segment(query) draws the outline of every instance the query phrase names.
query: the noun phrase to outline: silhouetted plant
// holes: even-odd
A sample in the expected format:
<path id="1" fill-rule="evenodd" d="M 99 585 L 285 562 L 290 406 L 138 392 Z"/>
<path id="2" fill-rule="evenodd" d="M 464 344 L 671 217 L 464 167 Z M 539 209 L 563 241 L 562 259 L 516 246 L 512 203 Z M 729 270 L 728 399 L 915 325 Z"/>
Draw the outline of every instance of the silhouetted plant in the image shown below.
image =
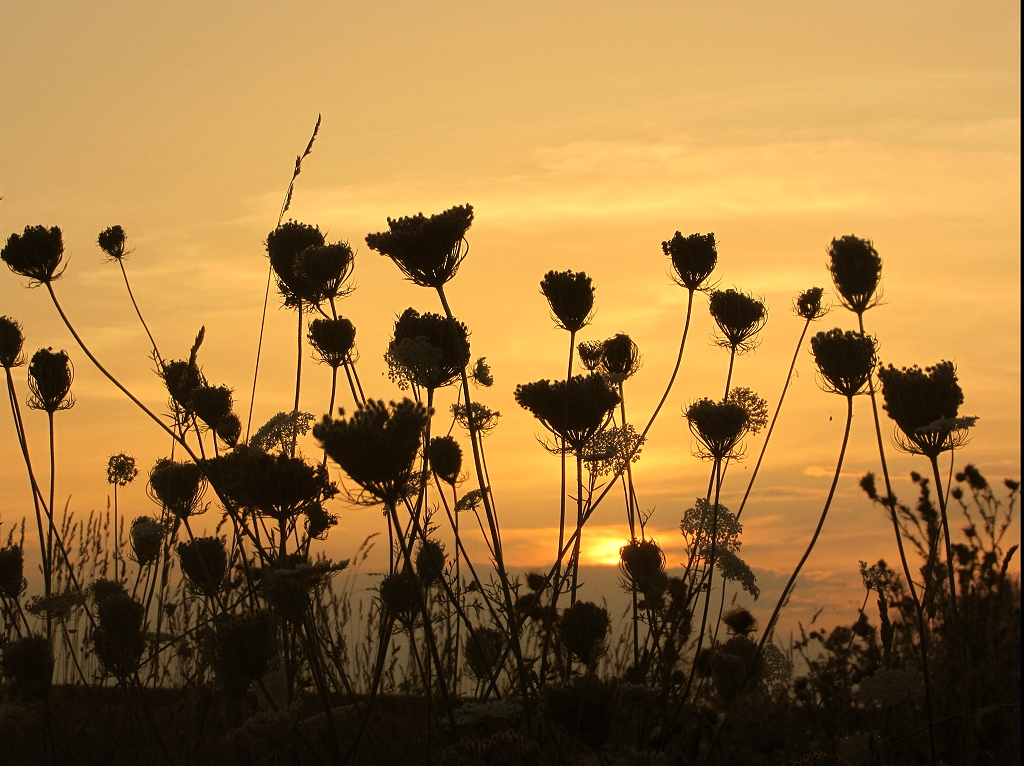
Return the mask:
<path id="1" fill-rule="evenodd" d="M 880 282 L 882 261 L 871 240 L 859 238 L 853 235 L 845 235 L 841 237 L 833 239 L 828 249 L 830 271 L 837 291 L 844 306 L 859 315 L 878 303 L 882 297 L 878 291 Z"/>
<path id="2" fill-rule="evenodd" d="M 62 275 L 63 270 L 57 271 L 63 258 L 64 248 L 62 233 L 59 227 L 26 226 L 22 234 L 11 234 L 0 252 L 0 257 L 12 271 L 31 280 L 29 285 L 48 284 Z"/>
<path id="3" fill-rule="evenodd" d="M 462 467 L 463 455 L 462 450 L 457 441 L 450 436 L 432 438 L 429 445 L 429 456 L 430 466 L 434 473 L 443 481 L 454 486 L 460 474 Z"/>
<path id="4" fill-rule="evenodd" d="M 180 519 L 185 519 L 201 511 L 200 505 L 206 486 L 206 480 L 200 467 L 194 463 L 178 462 L 165 457 L 156 462 L 149 476 L 149 488 L 154 499 L 165 506 L 173 514 Z"/>
<path id="5" fill-rule="evenodd" d="M 178 544 L 177 551 L 182 571 L 195 591 L 211 599 L 216 598 L 221 589 L 227 569 L 227 554 L 223 540 L 217 537 L 200 537 Z"/>
<path id="6" fill-rule="evenodd" d="M 464 371 L 470 360 L 470 351 L 467 327 L 463 324 L 434 313 L 421 314 L 409 307 L 395 323 L 393 339 L 389 346 L 386 358 L 391 369 L 389 376 L 404 389 L 409 383 L 430 390 L 453 383 Z"/>
<path id="7" fill-rule="evenodd" d="M 309 323 L 308 334 L 309 340 L 316 352 L 320 361 L 335 369 L 342 365 L 348 358 L 354 346 L 356 330 L 352 322 L 342 316 L 335 319 L 316 319 Z"/>
<path id="8" fill-rule="evenodd" d="M 717 342 L 721 345 L 739 353 L 745 352 L 754 348 L 756 344 L 755 337 L 767 321 L 767 310 L 763 303 L 744 293 L 731 289 L 723 291 L 713 291 L 710 295 L 710 310 L 721 334 Z"/>
<path id="9" fill-rule="evenodd" d="M 25 364 L 22 353 L 24 338 L 21 325 L 15 320 L 6 316 L 0 316 L 0 365 L 8 370 Z"/>
<path id="10" fill-rule="evenodd" d="M 33 697 L 41 698 L 47 696 L 51 686 L 54 662 L 51 647 L 45 637 L 32 635 L 17 639 L 4 647 L 0 668 L 5 676 L 13 680 L 19 690 Z"/>
<path id="11" fill-rule="evenodd" d="M 74 397 L 70 392 L 74 371 L 68 354 L 64 351 L 55 352 L 51 349 L 40 349 L 33 356 L 29 364 L 29 387 L 32 395 L 29 401 L 29 406 L 52 414 L 58 411 L 70 409 L 74 404 Z"/>
<path id="12" fill-rule="evenodd" d="M 691 291 L 705 290 L 707 280 L 717 264 L 718 256 L 714 232 L 704 235 L 697 233 L 684 236 L 678 230 L 671 239 L 662 243 L 663 253 L 671 259 L 675 279 L 679 285 Z"/>
<path id="13" fill-rule="evenodd" d="M 562 271 L 552 271 L 546 273 L 541 282 L 541 291 L 548 301 L 552 316 L 559 327 L 575 334 L 590 322 L 594 306 L 594 289 L 591 277 L 583 272 Z"/>
<path id="14" fill-rule="evenodd" d="M 961 446 L 967 441 L 967 429 L 974 424 L 976 417 L 958 417 L 959 407 L 963 402 L 963 393 L 957 381 L 956 369 L 951 362 L 945 361 L 923 370 L 918 367 L 897 369 L 891 365 L 879 368 L 878 375 L 881 382 L 885 409 L 898 426 L 897 443 L 905 451 L 930 457 Z"/>
<path id="15" fill-rule="evenodd" d="M 575 451 L 579 451 L 606 423 L 610 414 L 619 401 L 619 396 L 600 375 L 591 374 L 586 376 L 575 376 L 566 381 L 556 381 L 542 380 L 517 386 L 515 393 L 516 401 L 538 419 L 549 430 Z"/>
<path id="16" fill-rule="evenodd" d="M 468 251 L 465 235 L 473 220 L 473 207 L 467 204 L 462 206 L 456 206 L 428 218 L 421 213 L 414 216 L 395 219 L 388 218 L 389 231 L 366 235 L 367 246 L 383 255 L 390 257 L 409 280 L 423 287 L 440 288 L 454 277 Z"/>

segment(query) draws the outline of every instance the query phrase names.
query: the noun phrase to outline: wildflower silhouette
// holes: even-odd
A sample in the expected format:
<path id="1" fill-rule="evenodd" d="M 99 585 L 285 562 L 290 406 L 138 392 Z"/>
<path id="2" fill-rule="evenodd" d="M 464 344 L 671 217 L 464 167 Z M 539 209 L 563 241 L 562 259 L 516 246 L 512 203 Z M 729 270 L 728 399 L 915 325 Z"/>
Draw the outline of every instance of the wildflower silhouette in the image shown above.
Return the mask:
<path id="1" fill-rule="evenodd" d="M 138 471 L 134 457 L 123 453 L 109 457 L 107 468 L 107 481 L 114 487 L 114 549 L 113 553 L 115 565 L 115 579 L 117 575 L 117 568 L 120 558 L 120 546 L 121 526 L 119 520 L 118 488 L 128 486 L 138 476 Z M 122 578 L 125 574 L 123 570 L 120 574 Z"/>
<path id="2" fill-rule="evenodd" d="M 64 255 L 64 244 L 61 230 L 57 227 L 33 226 L 26 226 L 22 234 L 12 233 L 0 253 L 0 257 L 13 272 L 29 279 L 29 286 L 48 285 L 63 274 L 63 270 L 58 271 Z"/>
<path id="3" fill-rule="evenodd" d="M 429 392 L 452 383 L 461 376 L 470 360 L 470 348 L 468 338 L 468 330 L 465 325 L 437 314 L 427 312 L 422 314 L 411 308 L 404 311 L 395 324 L 393 338 L 386 358 L 391 368 L 391 377 L 403 387 L 412 384 L 425 389 Z"/>
<path id="4" fill-rule="evenodd" d="M 24 344 L 24 338 L 21 325 L 15 320 L 6 316 L 0 316 L 0 365 L 6 370 L 23 365 L 25 361 L 22 352 Z"/>
<path id="5" fill-rule="evenodd" d="M 456 206 L 428 218 L 421 213 L 414 216 L 387 219 L 389 230 L 367 235 L 366 240 L 368 246 L 382 255 L 390 257 L 408 279 L 418 285 L 437 289 L 442 287 L 455 276 L 468 251 L 465 235 L 473 220 L 473 207 L 467 204 L 462 206 Z"/>

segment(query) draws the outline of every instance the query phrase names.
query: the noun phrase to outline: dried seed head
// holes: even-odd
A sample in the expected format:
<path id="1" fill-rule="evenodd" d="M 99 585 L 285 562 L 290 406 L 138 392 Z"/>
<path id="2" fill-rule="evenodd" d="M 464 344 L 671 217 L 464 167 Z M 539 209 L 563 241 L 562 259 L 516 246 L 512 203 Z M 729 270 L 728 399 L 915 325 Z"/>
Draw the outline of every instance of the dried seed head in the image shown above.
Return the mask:
<path id="1" fill-rule="evenodd" d="M 484 436 L 492 432 L 496 427 L 501 416 L 500 412 L 491 409 L 482 403 L 474 401 L 468 409 L 465 404 L 457 403 L 452 404 L 451 411 L 458 425 L 465 430 L 474 432 L 478 435 Z M 471 411 L 472 417 L 468 416 Z"/>
<path id="2" fill-rule="evenodd" d="M 923 369 L 916 366 L 908 368 L 880 367 L 878 373 L 881 383 L 885 409 L 900 431 L 896 442 L 906 451 L 931 457 L 962 445 L 967 439 L 967 430 L 975 419 L 958 417 L 958 410 L 964 399 L 953 362 L 943 361 L 934 366 Z"/>
<path id="3" fill-rule="evenodd" d="M 20 689 L 31 696 L 42 698 L 46 696 L 50 688 L 53 671 L 53 655 L 49 642 L 43 636 L 29 636 L 13 640 L 4 648 L 0 668 L 5 676 L 13 680 Z"/>
<path id="4" fill-rule="evenodd" d="M 515 393 L 516 401 L 535 416 L 542 424 L 574 450 L 579 451 L 601 430 L 615 406 L 619 405 L 620 397 L 601 375 L 592 373 L 586 376 L 575 376 L 566 381 L 556 381 L 542 380 L 517 386 Z"/>
<path id="5" fill-rule="evenodd" d="M 559 272 L 551 270 L 545 275 L 540 284 L 542 292 L 548 301 L 552 315 L 559 327 L 571 332 L 577 332 L 589 323 L 592 317 L 594 305 L 594 289 L 591 277 L 585 273 L 568 271 Z"/>
<path id="6" fill-rule="evenodd" d="M 767 310 L 764 303 L 744 293 L 731 289 L 723 291 L 713 291 L 710 296 L 710 311 L 721 334 L 717 341 L 722 346 L 732 349 L 738 353 L 749 351 L 756 346 L 756 335 L 763 327 L 767 319 Z"/>
<path id="7" fill-rule="evenodd" d="M 233 403 L 232 390 L 226 386 L 216 386 L 202 385 L 193 390 L 191 396 L 191 408 L 195 415 L 212 430 L 216 430 L 217 426 L 231 414 Z"/>
<path id="8" fill-rule="evenodd" d="M 803 292 L 795 299 L 793 309 L 795 314 L 808 321 L 812 321 L 822 317 L 828 313 L 829 309 L 822 301 L 824 290 L 818 287 L 814 287 Z"/>
<path id="9" fill-rule="evenodd" d="M 227 555 L 224 542 L 220 537 L 200 537 L 177 545 L 177 551 L 182 571 L 193 589 L 211 599 L 215 597 L 222 587 L 227 569 Z"/>
<path id="10" fill-rule="evenodd" d="M 588 372 L 596 372 L 600 370 L 604 355 L 603 341 L 585 341 L 577 344 L 577 351 L 580 362 Z"/>
<path id="11" fill-rule="evenodd" d="M 123 228 L 119 225 L 114 225 L 104 230 L 98 235 L 97 242 L 98 246 L 113 260 L 120 260 L 130 253 L 126 249 L 126 234 Z"/>
<path id="12" fill-rule="evenodd" d="M 314 286 L 295 271 L 300 253 L 311 247 L 319 247 L 325 244 L 324 236 L 317 227 L 290 220 L 268 234 L 266 244 L 268 255 L 277 280 L 278 287 L 286 306 L 298 309 L 299 305 L 316 303 L 317 294 Z"/>
<path id="13" fill-rule="evenodd" d="M 632 540 L 620 549 L 620 569 L 629 585 L 648 598 L 655 598 L 663 592 L 667 584 L 665 572 L 665 561 L 663 551 L 654 540 Z"/>
<path id="14" fill-rule="evenodd" d="M 127 486 L 138 476 L 138 471 L 134 457 L 123 453 L 119 453 L 111 456 L 108 460 L 107 473 L 107 479 L 108 483 L 121 487 Z"/>
<path id="15" fill-rule="evenodd" d="M 385 577 L 380 584 L 380 594 L 381 600 L 387 610 L 402 622 L 408 623 L 414 620 L 419 610 L 420 588 L 415 575 L 411 572 L 406 570 Z"/>
<path id="16" fill-rule="evenodd" d="M 415 560 L 416 572 L 424 587 L 428 587 L 443 580 L 446 558 L 445 547 L 441 542 L 428 539 L 420 544 Z"/>
<path id="17" fill-rule="evenodd" d="M 142 567 L 157 560 L 165 531 L 164 525 L 150 517 L 140 516 L 133 520 L 130 531 L 130 540 L 135 559 Z"/>
<path id="18" fill-rule="evenodd" d="M 0 596 L 9 599 L 17 599 L 27 586 L 27 582 L 23 575 L 24 561 L 21 547 L 14 545 L 0 549 Z"/>
<path id="19" fill-rule="evenodd" d="M 749 429 L 750 421 L 748 411 L 741 405 L 733 401 L 719 402 L 704 398 L 691 404 L 685 414 L 692 433 L 697 437 L 699 444 L 698 453 L 701 457 L 719 460 L 739 457 L 740 442 Z"/>
<path id="20" fill-rule="evenodd" d="M 352 273 L 354 262 L 354 256 L 351 248 L 345 241 L 317 246 L 310 246 L 300 252 L 295 261 L 294 271 L 307 287 L 307 299 L 318 304 L 324 301 L 330 301 L 347 295 L 352 291 L 344 286 Z"/>
<path id="21" fill-rule="evenodd" d="M 640 354 L 637 346 L 627 334 L 619 333 L 602 343 L 602 371 L 615 383 L 621 382 L 629 378 L 636 373 L 640 366 Z"/>
<path id="22" fill-rule="evenodd" d="M 538 593 L 543 591 L 548 586 L 548 580 L 545 575 L 535 572 L 526 573 L 526 582 L 531 591 Z"/>
<path id="23" fill-rule="evenodd" d="M 216 435 L 230 447 L 236 447 L 241 434 L 241 425 L 239 417 L 235 413 L 230 413 L 216 424 L 215 431 Z"/>
<path id="24" fill-rule="evenodd" d="M 160 372 L 166 387 L 174 403 L 187 413 L 191 412 L 192 403 L 191 398 L 194 391 L 207 384 L 199 368 L 194 361 L 188 362 L 180 360 L 174 360 L 164 364 Z"/>
<path id="25" fill-rule="evenodd" d="M 491 369 L 485 357 L 479 357 L 475 363 L 471 373 L 471 377 L 475 384 L 485 388 L 493 386 L 494 380 Z"/>
<path id="26" fill-rule="evenodd" d="M 0 366 L 6 369 L 21 366 L 25 362 L 22 354 L 24 339 L 21 325 L 15 319 L 5 316 L 0 316 Z"/>
<path id="27" fill-rule="evenodd" d="M 308 339 L 316 352 L 319 361 L 336 369 L 348 360 L 354 345 L 356 330 L 352 322 L 342 316 L 335 319 L 315 319 L 309 324 Z"/>
<path id="28" fill-rule="evenodd" d="M 735 607 L 724 615 L 723 621 L 732 632 L 737 635 L 748 635 L 756 629 L 757 621 L 749 611 L 741 607 Z"/>
<path id="29" fill-rule="evenodd" d="M 454 277 L 468 251 L 465 235 L 473 220 L 473 209 L 470 204 L 453 207 L 441 213 L 426 217 L 421 213 L 413 216 L 394 219 L 388 218 L 389 231 L 367 234 L 366 241 L 368 246 L 382 255 L 390 257 L 408 279 L 420 286 L 439 288 Z"/>
<path id="30" fill-rule="evenodd" d="M 591 602 L 579 601 L 563 612 L 561 619 L 561 631 L 563 640 L 570 652 L 589 668 L 593 667 L 606 649 L 605 643 L 610 625 L 610 620 L 607 610 Z"/>
<path id="31" fill-rule="evenodd" d="M 206 481 L 199 466 L 193 463 L 178 462 L 165 458 L 157 461 L 150 473 L 149 482 L 150 496 L 163 505 L 179 518 L 186 518 L 197 513 L 199 509 L 199 505 L 206 488 Z"/>
<path id="32" fill-rule="evenodd" d="M 429 449 L 429 457 L 431 470 L 443 481 L 454 486 L 459 476 L 462 467 L 463 453 L 457 441 L 452 436 L 443 436 L 431 439 Z"/>
<path id="33" fill-rule="evenodd" d="M 251 683 L 262 678 L 270 668 L 277 656 L 276 631 L 272 614 L 264 609 L 248 612 L 222 615 L 216 620 L 214 638 L 214 665 L 218 678 L 230 693 L 237 696 L 245 693 Z"/>
<path id="34" fill-rule="evenodd" d="M 402 387 L 410 383 L 431 390 L 447 385 L 457 380 L 470 361 L 469 332 L 465 325 L 453 319 L 429 312 L 422 314 L 409 307 L 394 325 L 394 336 L 389 346 L 386 358 L 391 369 L 390 376 Z"/>
<path id="35" fill-rule="evenodd" d="M 375 498 L 386 503 L 397 502 L 407 491 L 413 472 L 413 465 L 420 445 L 422 432 L 429 419 L 428 410 L 421 404 L 405 398 L 401 403 L 388 405 L 381 401 L 372 400 L 358 407 L 354 415 L 350 418 L 333 419 L 327 416 L 313 428 L 313 434 L 327 453 L 358 485 Z"/>
<path id="36" fill-rule="evenodd" d="M 872 374 L 877 364 L 876 345 L 872 337 L 853 331 L 842 331 L 839 327 L 829 331 L 816 334 L 811 340 L 811 347 L 822 381 L 822 387 L 827 391 L 850 397 L 867 392 Z"/>
<path id="37" fill-rule="evenodd" d="M 37 284 L 46 284 L 60 277 L 62 273 L 57 271 L 63 257 L 64 247 L 61 230 L 57 227 L 26 226 L 22 234 L 11 234 L 0 253 L 0 257 L 12 271 L 30 279 L 30 286 Z"/>
<path id="38" fill-rule="evenodd" d="M 465 653 L 468 673 L 473 677 L 479 680 L 485 680 L 491 678 L 505 649 L 506 641 L 505 635 L 496 629 L 483 627 L 474 629 L 472 635 L 466 638 Z"/>
<path id="39" fill-rule="evenodd" d="M 829 266 L 835 287 L 844 306 L 858 314 L 862 313 L 878 303 L 880 299 L 878 289 L 881 273 L 882 261 L 870 240 L 859 238 L 853 235 L 846 235 L 833 240 L 828 248 Z"/>
<path id="40" fill-rule="evenodd" d="M 705 289 L 706 281 L 716 266 L 718 257 L 714 233 L 704 235 L 697 233 L 686 236 L 677 231 L 671 240 L 662 243 L 663 253 L 671 258 L 675 281 L 680 285 L 694 291 Z"/>
<path id="41" fill-rule="evenodd" d="M 38 350 L 33 356 L 29 364 L 29 386 L 31 394 L 28 406 L 51 414 L 58 411 L 70 409 L 74 404 L 74 398 L 70 393 L 74 372 L 69 356 L 65 351 L 54 352 L 51 348 Z"/>
<path id="42" fill-rule="evenodd" d="M 970 488 L 975 491 L 982 491 L 989 488 L 989 484 L 985 478 L 973 464 L 967 464 L 962 472 L 958 472 L 955 477 L 957 482 L 967 482 Z"/>

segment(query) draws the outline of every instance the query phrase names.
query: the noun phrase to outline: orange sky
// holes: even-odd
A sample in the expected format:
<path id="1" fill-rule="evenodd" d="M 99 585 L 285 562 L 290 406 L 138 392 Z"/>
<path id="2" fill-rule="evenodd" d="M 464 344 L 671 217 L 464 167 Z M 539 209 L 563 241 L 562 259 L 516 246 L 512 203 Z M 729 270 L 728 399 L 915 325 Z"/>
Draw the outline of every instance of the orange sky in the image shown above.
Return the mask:
<path id="1" fill-rule="evenodd" d="M 361 373 L 372 397 L 395 398 L 382 358 L 395 316 L 408 306 L 438 311 L 435 296 L 404 281 L 392 263 L 366 248 L 362 238 L 393 217 L 470 202 L 477 208 L 469 258 L 449 289 L 455 313 L 471 327 L 474 356 L 487 355 L 498 383 L 479 397 L 504 415 L 487 448 L 511 559 L 524 567 L 551 561 L 557 509 L 558 462 L 535 443 L 541 429 L 511 399 L 516 383 L 563 374 L 566 334 L 553 328 L 537 282 L 548 268 L 587 270 L 597 285 L 597 315 L 584 340 L 628 331 L 640 346 L 645 366 L 629 388 L 631 412 L 646 418 L 667 380 L 683 317 L 686 292 L 670 283 L 659 243 L 675 232 L 714 231 L 720 244 L 719 282 L 763 296 L 771 310 L 760 348 L 737 364 L 736 383 L 752 387 L 774 405 L 801 324 L 787 309 L 799 290 L 828 285 L 824 251 L 832 237 L 852 232 L 873 239 L 884 260 L 885 304 L 866 316 L 884 360 L 898 365 L 955 360 L 967 398 L 962 412 L 982 418 L 963 456 L 997 480 L 1020 471 L 1020 145 L 1019 10 L 1016 3 L 889 2 L 677 3 L 431 3 L 72 3 L 7 1 L 0 12 L 0 234 L 38 223 L 63 227 L 70 263 L 58 291 L 85 338 L 129 387 L 159 409 L 165 400 L 115 265 L 104 263 L 94 237 L 106 225 L 123 224 L 136 251 L 127 264 L 136 294 L 166 356 L 184 356 L 200 324 L 209 330 L 201 357 L 209 380 L 230 385 L 246 410 L 266 271 L 262 240 L 273 226 L 294 158 L 320 112 L 324 128 L 299 182 L 291 214 L 355 245 L 357 292 L 340 308 L 357 326 Z M 843 401 L 818 389 L 805 352 L 745 520 L 744 557 L 760 572 L 788 570 L 798 558 L 820 510 L 841 436 Z M 41 345 L 67 348 L 76 364 L 76 408 L 58 416 L 58 493 L 77 514 L 106 506 L 104 465 L 111 452 L 132 452 L 145 470 L 168 451 L 162 436 L 87 364 L 41 292 L 0 273 L 0 311 L 24 323 L 30 352 Z M 683 373 L 635 471 L 641 502 L 674 564 L 679 560 L 678 520 L 707 482 L 679 409 L 695 397 L 720 395 L 728 357 L 709 343 L 712 321 L 699 303 Z M 857 560 L 896 557 L 890 527 L 855 487 L 860 473 L 877 469 L 867 399 L 861 399 L 844 481 L 825 532 L 806 570 L 806 581 L 857 583 Z M 294 369 L 293 314 L 271 308 L 255 421 L 289 408 Z M 0 416 L 0 517 L 6 525 L 30 511 L 27 486 L 6 408 Z M 603 506 L 594 519 L 583 559 L 596 563 L 613 559 L 625 527 L 620 501 Z M 337 504 L 342 523 L 325 545 L 331 556 L 344 557 L 382 521 L 376 512 Z M 330 375 L 307 358 L 302 408 L 322 413 Z M 139 481 L 123 495 L 128 516 L 156 511 Z M 34 412 L 27 417 L 37 463 L 45 455 L 45 418 Z M 751 465 L 733 468 L 723 501 L 734 508 Z M 894 476 L 926 466 L 890 451 Z M 852 327 L 853 315 L 838 309 L 820 325 Z"/>

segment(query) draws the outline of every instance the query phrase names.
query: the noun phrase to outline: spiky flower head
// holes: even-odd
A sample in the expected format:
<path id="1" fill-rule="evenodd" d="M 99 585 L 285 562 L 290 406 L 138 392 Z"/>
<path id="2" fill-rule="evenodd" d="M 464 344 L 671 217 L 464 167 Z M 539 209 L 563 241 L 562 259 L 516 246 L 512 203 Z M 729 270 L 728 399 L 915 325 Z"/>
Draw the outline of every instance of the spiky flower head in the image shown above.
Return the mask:
<path id="1" fill-rule="evenodd" d="M 63 350 L 56 352 L 51 348 L 37 350 L 31 359 L 28 370 L 29 378 L 28 382 L 31 395 L 28 403 L 31 408 L 41 410 L 51 414 L 58 411 L 70 409 L 74 404 L 74 397 L 69 393 L 74 375 L 74 370 L 67 352 Z"/>
<path id="2" fill-rule="evenodd" d="M 32 696 L 42 698 L 46 696 L 51 685 L 54 661 L 51 646 L 45 637 L 31 635 L 13 640 L 4 647 L 0 668 L 5 676 L 11 679 L 18 687 Z"/>
<path id="3" fill-rule="evenodd" d="M 223 614 L 216 618 L 214 632 L 214 666 L 218 679 L 232 695 L 243 695 L 252 682 L 260 679 L 267 673 L 277 656 L 276 631 L 273 616 L 268 610 L 257 610 L 231 614 Z"/>
<path id="4" fill-rule="evenodd" d="M 811 347 L 821 378 L 823 388 L 827 391 L 850 397 L 867 392 L 873 372 L 877 364 L 876 345 L 873 337 L 853 331 L 844 331 L 838 328 L 824 332 L 820 332 L 811 339 Z"/>
<path id="5" fill-rule="evenodd" d="M 306 299 L 318 304 L 347 296 L 353 289 L 345 285 L 351 275 L 354 267 L 354 254 L 347 242 L 337 242 L 310 246 L 298 253 L 294 263 L 294 273 L 305 285 L 308 291 Z"/>
<path id="6" fill-rule="evenodd" d="M 352 418 L 345 419 L 343 410 L 338 411 L 342 418 L 336 419 L 327 416 L 313 428 L 314 436 L 332 459 L 367 493 L 378 500 L 388 504 L 395 503 L 405 495 L 412 477 L 414 464 L 424 429 L 429 419 L 429 413 L 423 405 L 407 398 L 398 404 L 372 400 L 358 407 Z"/>
<path id="7" fill-rule="evenodd" d="M 739 353 L 748 351 L 756 347 L 756 335 L 763 327 L 767 319 L 767 310 L 764 303 L 745 293 L 732 289 L 721 291 L 715 290 L 710 295 L 710 311 L 721 334 L 717 341 L 719 345 L 733 350 Z"/>
<path id="8" fill-rule="evenodd" d="M 181 543 L 176 547 L 182 571 L 191 587 L 197 592 L 211 599 L 215 597 L 222 587 L 227 569 L 227 555 L 224 542 L 220 537 L 200 537 Z"/>
<path id="9" fill-rule="evenodd" d="M 794 301 L 793 310 L 796 315 L 808 321 L 812 321 L 820 318 L 826 315 L 829 311 L 829 307 L 823 303 L 824 288 L 814 287 L 801 293 Z"/>
<path id="10" fill-rule="evenodd" d="M 479 680 L 485 680 L 491 678 L 495 671 L 507 644 L 505 634 L 494 628 L 483 627 L 474 629 L 470 637 L 466 639 L 465 653 L 468 673 L 473 677 Z"/>
<path id="11" fill-rule="evenodd" d="M 422 213 L 412 216 L 395 219 L 388 218 L 389 231 L 367 234 L 366 241 L 368 246 L 382 255 L 390 257 L 406 277 L 415 284 L 425 287 L 440 288 L 455 276 L 468 251 L 465 235 L 473 220 L 473 207 L 468 204 L 460 206 L 455 206 L 441 213 L 425 217 Z"/>
<path id="12" fill-rule="evenodd" d="M 190 462 L 177 462 L 166 457 L 157 461 L 149 474 L 149 491 L 154 500 L 164 506 L 179 518 L 183 519 L 198 513 L 201 500 L 206 488 L 206 480 L 199 466 Z"/>
<path id="13" fill-rule="evenodd" d="M 672 239 L 662 243 L 663 253 L 671 258 L 674 272 L 673 279 L 680 285 L 692 291 L 704 290 L 706 281 L 716 266 L 718 258 L 714 232 L 704 235 L 697 233 L 686 236 L 677 231 Z"/>
<path id="14" fill-rule="evenodd" d="M 110 259 L 119 261 L 128 255 L 130 251 L 126 250 L 126 234 L 122 226 L 118 225 L 114 225 L 105 229 L 98 235 L 97 242 L 98 245 Z"/>
<path id="15" fill-rule="evenodd" d="M 191 411 L 212 430 L 216 431 L 217 427 L 232 413 L 233 399 L 232 390 L 226 386 L 219 386 L 201 385 L 193 390 L 191 394 Z"/>
<path id="16" fill-rule="evenodd" d="M 10 599 L 17 599 L 24 590 L 27 585 L 23 575 L 24 564 L 22 547 L 16 545 L 0 548 L 0 596 Z"/>
<path id="17" fill-rule="evenodd" d="M 310 324 L 308 331 L 308 338 L 316 353 L 319 361 L 336 369 L 348 360 L 354 345 L 356 329 L 350 320 L 343 317 L 332 319 L 315 318 Z"/>
<path id="18" fill-rule="evenodd" d="M 432 437 L 429 446 L 429 458 L 431 470 L 443 481 L 454 486 L 461 472 L 463 457 L 463 452 L 457 441 L 451 436 Z"/>
<path id="19" fill-rule="evenodd" d="M 24 365 L 24 358 L 22 354 L 24 342 L 24 337 L 20 323 L 12 318 L 5 316 L 0 316 L 0 366 L 7 369 Z"/>
<path id="20" fill-rule="evenodd" d="M 446 559 L 446 553 L 444 545 L 440 541 L 429 539 L 422 542 L 418 549 L 415 560 L 415 567 L 417 575 L 425 587 L 429 587 L 434 584 L 440 582 L 444 574 Z"/>
<path id="21" fill-rule="evenodd" d="M 120 453 L 112 456 L 108 459 L 107 472 L 107 479 L 108 483 L 121 487 L 126 487 L 137 477 L 138 471 L 134 457 L 124 453 Z"/>
<path id="22" fill-rule="evenodd" d="M 570 652 L 589 668 L 593 667 L 606 649 L 605 643 L 610 625 L 610 620 L 607 610 L 591 602 L 579 601 L 563 612 L 561 619 L 561 631 L 563 640 Z"/>
<path id="23" fill-rule="evenodd" d="M 592 318 L 594 305 L 594 289 L 591 277 L 584 272 L 564 271 L 560 272 L 552 270 L 546 273 L 540 284 L 541 291 L 547 298 L 552 315 L 558 327 L 574 333 L 586 326 Z"/>
<path id="24" fill-rule="evenodd" d="M 615 406 L 619 405 L 620 397 L 602 376 L 592 373 L 586 376 L 575 376 L 565 381 L 542 380 L 517 386 L 514 396 L 517 402 L 537 418 L 549 430 L 564 441 L 573 451 L 579 451 L 601 430 Z"/>
<path id="25" fill-rule="evenodd" d="M 421 314 L 412 308 L 407 308 L 394 325 L 394 336 L 389 346 L 386 358 L 391 368 L 391 377 L 400 384 L 409 383 L 431 390 L 450 384 L 460 377 L 470 360 L 469 332 L 464 324 L 441 315 L 429 312 Z"/>
<path id="26" fill-rule="evenodd" d="M 317 226 L 308 225 L 300 222 L 289 220 L 267 235 L 266 246 L 271 265 L 276 277 L 279 290 L 287 307 L 296 308 L 300 306 L 309 307 L 316 302 L 317 295 L 315 287 L 296 271 L 296 266 L 300 253 L 311 247 L 322 247 L 325 243 L 324 235 Z"/>
<path id="27" fill-rule="evenodd" d="M 156 520 L 146 516 L 141 516 L 134 519 L 131 526 L 129 536 L 135 559 L 142 567 L 157 560 L 166 529 L 163 524 Z"/>
<path id="28" fill-rule="evenodd" d="M 703 398 L 692 403 L 687 409 L 685 413 L 691 431 L 699 442 L 698 453 L 701 457 L 720 461 L 729 458 L 737 459 L 740 455 L 740 444 L 750 425 L 750 417 L 748 411 L 740 404 L 734 401 L 721 402 Z"/>
<path id="29" fill-rule="evenodd" d="M 833 239 L 828 249 L 829 267 L 836 290 L 844 306 L 855 313 L 860 314 L 877 304 L 881 297 L 878 290 L 881 275 L 882 261 L 871 240 L 859 238 L 853 235 L 846 235 Z"/>
<path id="30" fill-rule="evenodd" d="M 891 365 L 879 368 L 878 375 L 881 383 L 885 409 L 899 429 L 897 444 L 906 451 L 932 457 L 966 443 L 968 428 L 974 424 L 975 418 L 959 417 L 958 410 L 964 399 L 953 362 L 943 361 L 934 366 L 923 369 L 916 366 L 898 369 Z"/>
<path id="31" fill-rule="evenodd" d="M 12 271 L 29 279 L 30 285 L 47 284 L 60 277 L 64 270 L 57 271 L 63 257 L 64 245 L 60 227 L 26 226 L 22 234 L 12 233 L 0 253 L 0 260 L 4 261 Z"/>

